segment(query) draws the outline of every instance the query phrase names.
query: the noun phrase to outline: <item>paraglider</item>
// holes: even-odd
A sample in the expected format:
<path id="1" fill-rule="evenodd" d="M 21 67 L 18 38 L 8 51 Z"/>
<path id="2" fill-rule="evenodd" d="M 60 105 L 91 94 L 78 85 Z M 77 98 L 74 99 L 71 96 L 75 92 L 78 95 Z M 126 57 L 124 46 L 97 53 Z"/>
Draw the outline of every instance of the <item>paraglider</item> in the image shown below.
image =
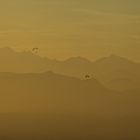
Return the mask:
<path id="1" fill-rule="evenodd" d="M 38 53 L 39 48 L 33 48 L 32 51 L 34 53 Z"/>
<path id="2" fill-rule="evenodd" d="M 90 75 L 85 75 L 86 80 L 87 79 L 90 79 Z"/>

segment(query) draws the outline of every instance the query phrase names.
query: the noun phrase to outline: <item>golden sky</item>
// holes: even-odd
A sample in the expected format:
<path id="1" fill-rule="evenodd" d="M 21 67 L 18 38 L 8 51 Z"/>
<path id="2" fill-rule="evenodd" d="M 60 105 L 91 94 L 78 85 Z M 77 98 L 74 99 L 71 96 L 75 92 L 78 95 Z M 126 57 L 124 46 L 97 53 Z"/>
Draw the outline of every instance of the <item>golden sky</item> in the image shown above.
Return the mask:
<path id="1" fill-rule="evenodd" d="M 57 58 L 61 59 L 66 58 L 72 56 L 83 56 L 88 58 L 93 59 L 114 53 L 123 56 L 129 57 L 135 60 L 140 61 L 140 10 L 140 0 L 0 0 L 0 47 L 8 46 L 14 48 L 18 50 L 30 50 L 34 47 L 38 47 L 40 50 L 40 55 L 45 55 L 52 58 Z"/>

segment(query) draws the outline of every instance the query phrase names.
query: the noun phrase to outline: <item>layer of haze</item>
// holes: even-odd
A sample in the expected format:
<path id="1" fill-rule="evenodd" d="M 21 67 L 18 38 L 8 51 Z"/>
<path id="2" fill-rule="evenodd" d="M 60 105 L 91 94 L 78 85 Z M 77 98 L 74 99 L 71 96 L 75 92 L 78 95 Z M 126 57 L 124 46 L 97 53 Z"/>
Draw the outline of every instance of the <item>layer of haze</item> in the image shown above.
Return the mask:
<path id="1" fill-rule="evenodd" d="M 29 50 L 35 47 L 39 47 L 40 51 L 40 55 L 47 55 L 48 57 L 62 59 L 73 56 L 83 56 L 92 59 L 96 59 L 106 55 L 115 54 L 123 56 L 128 57 L 137 61 L 140 61 L 140 55 L 139 57 L 140 49 L 140 8 L 139 10 L 140 0 L 74 0 L 12 0 L 0 0 L 0 16 L 1 20 L 0 25 L 0 47 L 9 46 L 19 50 Z"/>

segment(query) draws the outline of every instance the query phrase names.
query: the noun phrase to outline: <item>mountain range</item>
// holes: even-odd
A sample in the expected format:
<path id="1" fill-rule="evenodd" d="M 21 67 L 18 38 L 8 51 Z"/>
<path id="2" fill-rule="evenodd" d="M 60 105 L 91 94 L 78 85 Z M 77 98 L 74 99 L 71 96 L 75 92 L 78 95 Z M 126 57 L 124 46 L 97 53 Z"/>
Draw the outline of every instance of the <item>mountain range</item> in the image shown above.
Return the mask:
<path id="1" fill-rule="evenodd" d="M 119 90 L 119 91 L 138 88 L 140 84 L 140 64 L 132 61 L 126 58 L 114 55 L 102 58 L 94 62 L 82 57 L 73 57 L 62 61 L 50 59 L 46 57 L 41 57 L 36 54 L 32 52 L 17 52 L 10 48 L 6 47 L 0 49 L 0 72 L 4 72 L 25 73 L 40 73 L 48 71 L 52 71 L 56 73 L 68 76 L 75 77 L 82 79 L 85 79 L 85 75 L 89 75 L 89 78 L 94 78 L 98 80 L 105 86 L 112 89 Z"/>
<path id="2" fill-rule="evenodd" d="M 42 140 L 56 140 L 60 139 L 63 140 L 67 139 L 82 140 L 88 139 L 105 140 L 105 139 L 112 140 L 120 140 L 129 139 L 133 138 L 135 140 L 139 140 L 140 113 L 139 109 L 140 105 L 139 98 L 140 100 L 140 89 L 136 89 L 128 90 L 124 92 L 120 92 L 109 89 L 104 86 L 104 85 L 94 78 L 82 79 L 78 78 L 55 73 L 51 71 L 46 72 L 38 73 L 13 73 L 1 72 L 0 75 L 0 121 L 1 125 L 0 130 L 0 138 L 8 140 L 30 140 L 32 139 L 37 140 L 41 139 Z"/>

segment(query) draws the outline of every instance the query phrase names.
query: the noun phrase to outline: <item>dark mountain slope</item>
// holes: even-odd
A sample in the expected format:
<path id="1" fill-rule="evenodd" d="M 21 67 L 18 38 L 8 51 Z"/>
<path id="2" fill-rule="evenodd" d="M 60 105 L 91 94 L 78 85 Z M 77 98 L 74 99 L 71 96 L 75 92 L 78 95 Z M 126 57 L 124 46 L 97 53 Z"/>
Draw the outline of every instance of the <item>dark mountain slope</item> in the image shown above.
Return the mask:
<path id="1" fill-rule="evenodd" d="M 102 86 L 98 81 L 94 79 L 84 80 L 80 80 L 76 78 L 69 77 L 53 73 L 54 72 L 45 72 L 47 73 L 29 74 L 22 74 L 4 73 L 0 73 L 0 121 L 1 125 L 0 130 L 0 138 L 7 140 L 32 140 L 30 139 L 39 140 L 59 140 L 57 139 L 66 140 L 83 140 L 87 139 L 106 140 L 120 140 L 129 139 L 133 138 L 135 140 L 139 139 L 139 130 L 140 126 L 139 119 L 140 113 L 139 109 L 140 105 L 139 100 L 140 99 L 139 92 L 135 94 L 135 91 L 123 93 L 118 93 L 107 89 Z"/>
<path id="2" fill-rule="evenodd" d="M 94 79 L 84 80 L 80 80 L 76 78 L 67 77 L 62 75 L 56 74 L 52 72 L 46 72 L 48 73 L 32 74 L 23 74 L 1 73 L 0 76 L 0 89 L 1 93 L 0 98 L 0 107 L 2 113 L 3 111 L 10 112 L 46 112 L 49 110 L 54 111 L 52 110 L 59 111 L 64 111 L 81 112 L 85 112 L 95 114 L 100 114 L 104 113 L 109 115 L 118 114 L 126 114 L 134 112 L 134 110 L 127 107 L 128 103 L 126 98 L 127 96 L 121 93 L 114 92 L 113 90 L 109 90 L 102 86 L 98 81 Z M 127 99 L 131 101 L 131 97 Z M 132 105 L 132 109 L 136 104 Z"/>

